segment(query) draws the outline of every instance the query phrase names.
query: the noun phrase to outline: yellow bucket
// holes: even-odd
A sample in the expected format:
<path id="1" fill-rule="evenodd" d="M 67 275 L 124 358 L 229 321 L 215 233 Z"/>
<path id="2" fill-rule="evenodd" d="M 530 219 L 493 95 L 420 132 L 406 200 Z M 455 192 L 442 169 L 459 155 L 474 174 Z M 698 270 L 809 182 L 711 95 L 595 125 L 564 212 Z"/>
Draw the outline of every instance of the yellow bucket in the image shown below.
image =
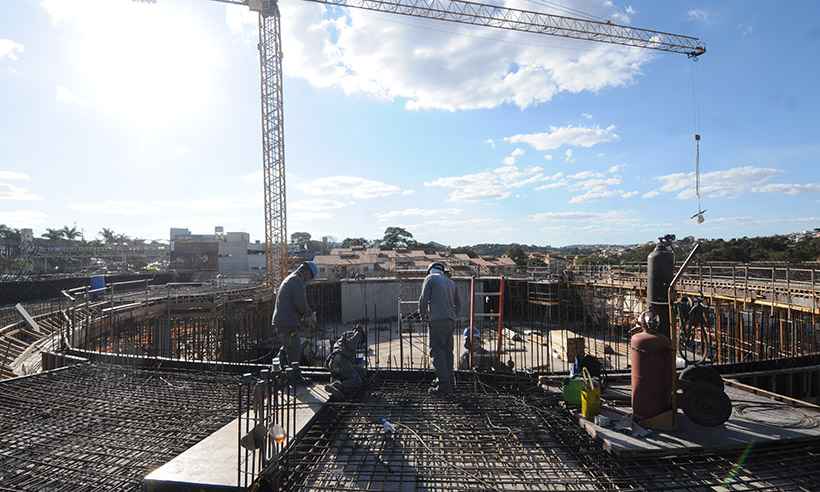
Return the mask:
<path id="1" fill-rule="evenodd" d="M 585 367 L 582 370 L 582 375 L 584 382 L 584 388 L 581 392 L 581 412 L 582 416 L 589 419 L 593 418 L 600 413 L 601 403 L 600 393 L 601 391 L 599 385 L 594 381 Z"/>
<path id="2" fill-rule="evenodd" d="M 600 390 L 598 387 L 591 390 L 582 390 L 581 395 L 581 413 L 583 417 L 591 419 L 598 415 L 601 407 Z"/>

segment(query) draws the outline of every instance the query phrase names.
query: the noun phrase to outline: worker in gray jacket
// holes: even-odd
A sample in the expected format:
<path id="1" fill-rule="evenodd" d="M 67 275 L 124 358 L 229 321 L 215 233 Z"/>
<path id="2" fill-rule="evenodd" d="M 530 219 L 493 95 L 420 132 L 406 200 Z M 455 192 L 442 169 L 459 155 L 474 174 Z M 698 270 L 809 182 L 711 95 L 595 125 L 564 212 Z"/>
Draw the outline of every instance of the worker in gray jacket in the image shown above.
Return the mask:
<path id="1" fill-rule="evenodd" d="M 422 290 L 419 300 L 419 313 L 422 319 L 428 319 L 430 348 L 434 366 L 437 376 L 437 386 L 431 387 L 431 394 L 444 394 L 452 392 L 453 388 L 454 350 L 453 338 L 456 319 L 462 305 L 455 284 L 445 273 L 446 267 L 442 262 L 434 262 L 427 268 L 427 275 L 422 286 Z"/>
<path id="2" fill-rule="evenodd" d="M 307 330 L 315 326 L 316 317 L 307 302 L 306 284 L 318 276 L 318 268 L 314 261 L 305 261 L 296 270 L 284 279 L 278 289 L 272 321 L 273 333 L 279 340 L 282 346 L 279 355 L 281 367 L 286 368 L 293 364 L 301 364 L 303 360 L 303 338 L 307 336 Z"/>

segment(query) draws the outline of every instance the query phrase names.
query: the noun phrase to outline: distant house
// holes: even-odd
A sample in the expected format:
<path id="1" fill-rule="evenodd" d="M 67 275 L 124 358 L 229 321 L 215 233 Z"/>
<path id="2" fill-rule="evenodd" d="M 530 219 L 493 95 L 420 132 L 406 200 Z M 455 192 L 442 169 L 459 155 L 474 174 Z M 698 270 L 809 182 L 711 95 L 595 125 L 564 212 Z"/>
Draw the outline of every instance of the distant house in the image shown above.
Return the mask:
<path id="1" fill-rule="evenodd" d="M 331 252 L 338 254 L 324 255 L 318 255 L 313 258 L 319 269 L 319 277 L 323 279 L 336 280 L 336 279 L 353 278 L 361 275 L 370 276 L 383 271 L 390 271 L 391 261 L 391 256 L 377 250 L 371 251 L 363 249 L 358 251 L 335 249 Z"/>

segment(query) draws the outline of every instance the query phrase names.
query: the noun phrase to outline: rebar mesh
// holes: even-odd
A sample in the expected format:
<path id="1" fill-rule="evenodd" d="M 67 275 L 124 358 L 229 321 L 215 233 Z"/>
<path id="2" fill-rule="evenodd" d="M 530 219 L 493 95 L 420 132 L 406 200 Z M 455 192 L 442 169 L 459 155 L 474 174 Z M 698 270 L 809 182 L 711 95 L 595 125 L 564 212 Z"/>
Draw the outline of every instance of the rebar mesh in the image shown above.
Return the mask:
<path id="1" fill-rule="evenodd" d="M 604 490 L 816 490 L 820 481 L 820 469 L 816 465 L 820 449 L 820 440 L 786 443 L 746 450 L 710 451 L 661 457 L 652 456 L 623 459 L 606 453 L 572 419 L 555 398 L 530 385 L 517 382 L 487 384 L 471 378 L 460 382 L 456 394 L 446 399 L 428 396 L 425 377 L 406 372 L 399 375 L 380 375 L 371 382 L 368 394 L 356 402 L 331 404 L 282 459 L 279 478 L 283 490 L 342 491 L 349 490 L 554 490 L 571 491 Z M 384 433 L 381 417 L 398 426 L 397 435 L 391 439 Z"/>
<path id="2" fill-rule="evenodd" d="M 0 382 L 0 490 L 63 491 L 138 490 L 143 477 L 235 418 L 237 414 L 236 377 L 224 374 L 141 370 L 119 366 L 84 364 L 25 378 Z"/>

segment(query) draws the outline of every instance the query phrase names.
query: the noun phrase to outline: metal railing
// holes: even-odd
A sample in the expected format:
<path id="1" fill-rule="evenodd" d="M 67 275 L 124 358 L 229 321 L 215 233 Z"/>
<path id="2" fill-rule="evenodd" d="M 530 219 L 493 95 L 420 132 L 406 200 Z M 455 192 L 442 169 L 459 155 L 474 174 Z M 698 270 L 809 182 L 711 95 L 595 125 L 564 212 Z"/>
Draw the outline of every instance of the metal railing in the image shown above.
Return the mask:
<path id="1" fill-rule="evenodd" d="M 237 456 L 237 486 L 246 489 L 263 476 L 270 486 L 270 490 L 279 490 L 276 481 L 276 471 L 287 464 L 280 458 L 295 439 L 299 424 L 305 425 L 297 419 L 297 408 L 304 404 L 298 402 L 293 387 L 289 385 L 285 373 L 281 371 L 262 370 L 258 375 L 247 373 L 242 376 L 238 389 L 237 423 L 238 429 Z"/>
<path id="2" fill-rule="evenodd" d="M 692 265 L 679 282 L 678 292 L 695 293 L 705 296 L 725 298 L 747 302 L 765 303 L 773 307 L 779 307 L 817 313 L 820 296 L 820 269 L 810 266 L 762 266 L 746 264 L 709 263 Z M 647 280 L 647 264 L 628 264 L 615 266 L 591 266 L 577 267 L 569 273 L 569 278 L 576 282 L 589 282 L 605 285 L 629 287 L 637 289 L 645 289 Z"/>

